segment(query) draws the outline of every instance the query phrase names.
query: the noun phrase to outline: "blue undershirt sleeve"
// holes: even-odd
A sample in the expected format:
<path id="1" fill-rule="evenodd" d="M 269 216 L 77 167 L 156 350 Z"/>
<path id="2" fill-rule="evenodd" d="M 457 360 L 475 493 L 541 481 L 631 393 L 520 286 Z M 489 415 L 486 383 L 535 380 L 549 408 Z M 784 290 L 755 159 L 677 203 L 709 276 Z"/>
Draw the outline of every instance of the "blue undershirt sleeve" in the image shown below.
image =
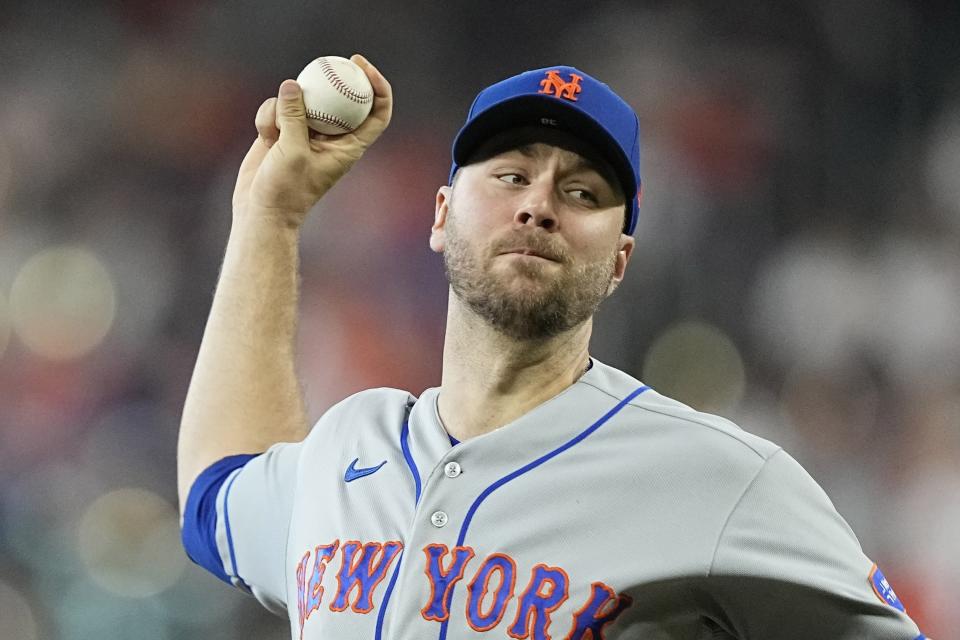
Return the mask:
<path id="1" fill-rule="evenodd" d="M 232 584 L 224 568 L 216 542 L 217 514 L 216 501 L 222 485 L 235 470 L 240 469 L 259 454 L 238 454 L 223 458 L 212 464 L 197 477 L 190 489 L 184 513 L 181 534 L 182 543 L 189 558 L 195 563 L 211 572 L 215 576 L 228 584 Z"/>

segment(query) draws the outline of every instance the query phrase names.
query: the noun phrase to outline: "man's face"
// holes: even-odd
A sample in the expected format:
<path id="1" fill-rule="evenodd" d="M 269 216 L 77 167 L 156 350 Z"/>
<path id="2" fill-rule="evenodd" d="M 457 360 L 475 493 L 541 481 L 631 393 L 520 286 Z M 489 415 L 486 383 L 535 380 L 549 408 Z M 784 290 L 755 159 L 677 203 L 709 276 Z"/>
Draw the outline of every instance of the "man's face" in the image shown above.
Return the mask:
<path id="1" fill-rule="evenodd" d="M 504 335 L 523 340 L 537 340 L 555 336 L 585 322 L 621 280 L 634 244 L 632 238 L 622 233 L 625 201 L 609 170 L 568 149 L 539 141 L 505 151 L 461 168 L 453 187 L 442 187 L 438 193 L 436 218 L 431 239 L 432 249 L 443 252 L 448 278 L 455 296 Z"/>

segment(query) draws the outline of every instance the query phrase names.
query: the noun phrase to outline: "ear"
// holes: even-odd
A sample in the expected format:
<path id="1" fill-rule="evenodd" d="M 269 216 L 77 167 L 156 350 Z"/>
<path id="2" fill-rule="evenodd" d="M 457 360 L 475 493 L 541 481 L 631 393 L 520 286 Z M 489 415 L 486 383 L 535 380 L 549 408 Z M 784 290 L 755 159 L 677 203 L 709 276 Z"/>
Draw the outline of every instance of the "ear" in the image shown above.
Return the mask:
<path id="1" fill-rule="evenodd" d="M 631 236 L 622 233 L 618 242 L 618 250 L 613 275 L 607 291 L 608 297 L 617 288 L 624 278 L 626 269 L 635 246 L 635 239 Z"/>
<path id="2" fill-rule="evenodd" d="M 439 188 L 436 196 L 435 213 L 435 218 L 431 230 L 431 234 L 429 240 L 429 246 L 435 252 L 439 253 L 443 252 L 445 245 L 445 226 L 449 212 L 449 209 L 452 196 L 452 187 L 444 185 Z"/>

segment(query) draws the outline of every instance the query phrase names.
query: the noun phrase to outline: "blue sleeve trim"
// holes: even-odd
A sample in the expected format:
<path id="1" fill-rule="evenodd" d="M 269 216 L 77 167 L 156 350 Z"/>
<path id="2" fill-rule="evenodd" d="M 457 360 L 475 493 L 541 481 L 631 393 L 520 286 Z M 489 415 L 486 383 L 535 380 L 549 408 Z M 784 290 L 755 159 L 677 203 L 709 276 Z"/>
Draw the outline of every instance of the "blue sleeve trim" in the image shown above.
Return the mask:
<path id="1" fill-rule="evenodd" d="M 191 487 L 184 512 L 181 540 L 188 557 L 195 563 L 211 572 L 215 576 L 228 584 L 232 584 L 224 569 L 216 543 L 216 529 L 217 519 L 216 500 L 221 487 L 228 477 L 233 471 L 242 467 L 259 454 L 239 454 L 226 457 L 212 464 L 198 476 Z M 231 540 L 230 551 L 233 563 L 233 549 Z"/>
<path id="2" fill-rule="evenodd" d="M 224 513 L 226 534 L 230 558 L 234 576 L 238 579 L 242 587 L 250 592 L 250 587 L 240 575 L 237 565 L 236 557 L 229 514 L 229 497 L 231 489 L 239 474 L 237 473 L 232 476 L 225 490 L 224 505 Z"/>

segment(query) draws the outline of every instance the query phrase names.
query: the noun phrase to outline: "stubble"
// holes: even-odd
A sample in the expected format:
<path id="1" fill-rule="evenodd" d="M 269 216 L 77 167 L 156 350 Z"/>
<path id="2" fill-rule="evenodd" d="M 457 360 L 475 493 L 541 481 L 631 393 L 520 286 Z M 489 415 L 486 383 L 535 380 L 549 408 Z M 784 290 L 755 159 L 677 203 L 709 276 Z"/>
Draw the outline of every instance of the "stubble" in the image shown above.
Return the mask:
<path id="1" fill-rule="evenodd" d="M 605 298 L 615 271 L 617 251 L 615 247 L 607 258 L 589 263 L 573 264 L 568 254 L 540 235 L 529 234 L 503 239 L 484 249 L 474 247 L 460 231 L 452 206 L 447 221 L 444 260 L 447 277 L 453 292 L 468 308 L 498 331 L 516 340 L 540 341 L 554 337 L 581 324 L 591 317 Z M 517 242 L 558 260 L 559 266 L 535 260 L 517 260 L 508 270 L 491 268 L 500 250 L 515 246 Z"/>

